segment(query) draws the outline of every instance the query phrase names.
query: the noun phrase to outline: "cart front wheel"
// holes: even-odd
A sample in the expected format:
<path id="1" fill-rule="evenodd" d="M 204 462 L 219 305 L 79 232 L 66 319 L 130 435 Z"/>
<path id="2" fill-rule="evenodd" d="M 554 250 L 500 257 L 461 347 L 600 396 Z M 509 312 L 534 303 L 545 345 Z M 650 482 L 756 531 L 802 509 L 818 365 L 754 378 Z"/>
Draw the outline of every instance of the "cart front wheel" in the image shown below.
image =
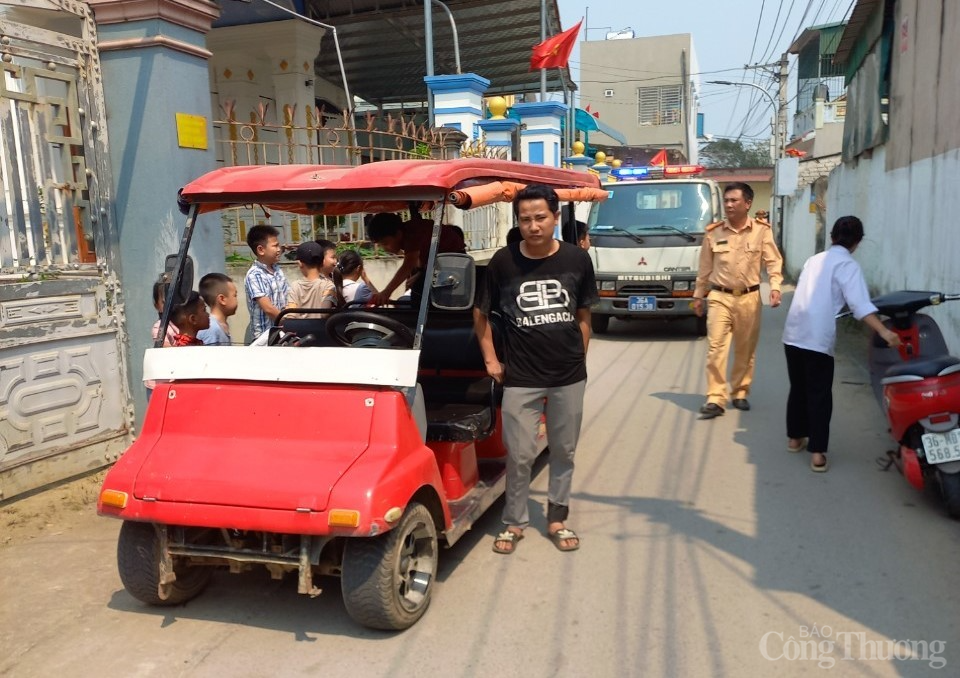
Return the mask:
<path id="1" fill-rule="evenodd" d="M 345 606 L 351 617 L 359 623 L 369 627 L 387 630 L 402 630 L 414 624 L 425 612 L 429 604 L 437 569 L 438 541 L 436 527 L 429 511 L 421 504 L 413 503 L 407 509 L 399 524 L 389 532 L 376 538 L 349 538 L 344 550 L 341 584 Z"/>

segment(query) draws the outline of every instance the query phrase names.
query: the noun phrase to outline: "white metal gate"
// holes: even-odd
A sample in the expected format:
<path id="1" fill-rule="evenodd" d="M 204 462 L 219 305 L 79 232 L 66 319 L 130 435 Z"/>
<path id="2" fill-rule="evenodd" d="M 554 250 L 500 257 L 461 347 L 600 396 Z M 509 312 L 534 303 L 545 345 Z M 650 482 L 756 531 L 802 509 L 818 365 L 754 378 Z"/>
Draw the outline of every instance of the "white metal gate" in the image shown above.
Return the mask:
<path id="1" fill-rule="evenodd" d="M 112 222 L 101 74 L 92 15 L 87 3 L 64 0 L 0 0 L 0 275 L 0 500 L 113 462 L 129 441 L 132 417 L 126 383 L 122 306 L 116 268 L 118 241 Z"/>

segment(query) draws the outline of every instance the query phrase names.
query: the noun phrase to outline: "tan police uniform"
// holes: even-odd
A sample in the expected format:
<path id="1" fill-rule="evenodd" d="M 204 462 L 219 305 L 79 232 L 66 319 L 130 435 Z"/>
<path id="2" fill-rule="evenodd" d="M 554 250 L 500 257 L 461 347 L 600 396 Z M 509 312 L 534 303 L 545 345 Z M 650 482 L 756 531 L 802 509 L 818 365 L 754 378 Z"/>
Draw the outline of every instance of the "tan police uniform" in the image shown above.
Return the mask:
<path id="1" fill-rule="evenodd" d="M 734 362 L 729 382 L 733 400 L 747 397 L 753 378 L 756 348 L 759 335 L 761 303 L 759 288 L 762 266 L 766 267 L 771 291 L 780 291 L 782 280 L 782 256 L 774 242 L 770 225 L 765 221 L 749 218 L 740 230 L 733 229 L 727 220 L 712 223 L 707 228 L 701 251 L 698 275 L 694 297 L 707 300 L 708 310 L 707 402 L 724 407 L 727 400 L 727 365 L 731 339 L 734 350 Z"/>

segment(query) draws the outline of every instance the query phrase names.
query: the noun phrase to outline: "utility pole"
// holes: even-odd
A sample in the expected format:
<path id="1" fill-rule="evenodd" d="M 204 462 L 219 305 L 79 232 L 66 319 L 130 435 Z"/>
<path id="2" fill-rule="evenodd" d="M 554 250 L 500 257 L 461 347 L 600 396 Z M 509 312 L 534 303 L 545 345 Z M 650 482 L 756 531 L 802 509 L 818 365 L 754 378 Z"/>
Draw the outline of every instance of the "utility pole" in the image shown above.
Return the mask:
<path id="1" fill-rule="evenodd" d="M 547 4 L 546 0 L 541 0 L 540 7 L 541 31 L 541 42 L 545 41 L 547 36 Z M 546 69 L 542 68 L 540 70 L 540 100 L 541 102 L 546 100 L 547 79 L 546 74 Z"/>
<path id="2" fill-rule="evenodd" d="M 779 89 L 778 100 L 779 98 L 777 126 L 777 163 L 784 157 L 787 134 L 787 97 L 788 75 L 788 55 L 785 51 L 780 58 L 778 79 Z M 778 204 L 778 212 L 779 224 L 774 224 L 776 238 L 779 249 L 783 250 L 783 232 L 784 228 L 783 201 L 782 197 L 775 195 L 774 199 Z M 775 172 L 775 177 L 779 178 L 779 173 Z"/>

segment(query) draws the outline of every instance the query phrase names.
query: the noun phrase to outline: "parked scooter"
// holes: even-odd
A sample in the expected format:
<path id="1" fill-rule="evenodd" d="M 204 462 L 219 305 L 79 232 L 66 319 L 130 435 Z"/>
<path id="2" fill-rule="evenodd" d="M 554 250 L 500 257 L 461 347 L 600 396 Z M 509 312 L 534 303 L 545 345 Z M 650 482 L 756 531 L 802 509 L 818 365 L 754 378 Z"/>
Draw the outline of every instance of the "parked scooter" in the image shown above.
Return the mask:
<path id="1" fill-rule="evenodd" d="M 874 333 L 870 344 L 869 365 L 874 392 L 888 420 L 890 433 L 899 446 L 897 450 L 887 452 L 885 470 L 894 464 L 911 485 L 922 491 L 932 477 L 936 477 L 949 514 L 954 518 L 960 518 L 960 379 L 960 358 L 949 355 L 942 333 L 933 318 L 918 312 L 923 308 L 958 299 L 960 295 L 928 291 L 898 291 L 873 299 L 886 326 L 898 334 L 901 344 L 899 348 L 890 348 Z"/>

